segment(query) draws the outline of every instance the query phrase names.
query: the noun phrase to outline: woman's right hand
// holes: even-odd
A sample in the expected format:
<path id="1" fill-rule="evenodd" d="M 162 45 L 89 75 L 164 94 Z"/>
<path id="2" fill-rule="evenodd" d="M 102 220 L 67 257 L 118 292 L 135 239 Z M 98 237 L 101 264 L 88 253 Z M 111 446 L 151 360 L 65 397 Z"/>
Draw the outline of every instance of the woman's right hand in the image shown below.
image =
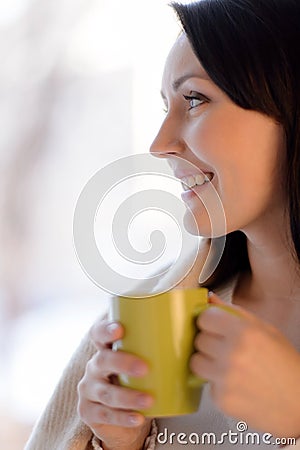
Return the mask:
<path id="1" fill-rule="evenodd" d="M 96 436 L 102 441 L 102 445 L 105 450 L 141 450 L 145 440 L 149 433 L 151 425 L 151 419 L 147 419 L 141 414 L 136 412 L 136 410 L 144 409 L 152 405 L 153 399 L 150 395 L 124 387 L 119 386 L 117 375 L 122 374 L 137 377 L 146 375 L 148 368 L 145 362 L 134 355 L 124 352 L 112 350 L 112 343 L 123 337 L 124 330 L 120 324 L 101 319 L 92 328 L 90 332 L 91 339 L 98 350 L 87 364 L 85 374 L 78 386 L 78 413 L 82 421 L 88 425 Z"/>

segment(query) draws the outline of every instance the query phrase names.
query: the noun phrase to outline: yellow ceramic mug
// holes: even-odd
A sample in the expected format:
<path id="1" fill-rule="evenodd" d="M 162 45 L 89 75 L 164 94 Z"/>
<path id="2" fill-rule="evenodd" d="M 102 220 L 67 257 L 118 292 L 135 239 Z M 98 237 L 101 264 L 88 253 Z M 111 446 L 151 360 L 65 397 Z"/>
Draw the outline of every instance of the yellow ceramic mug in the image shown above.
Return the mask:
<path id="1" fill-rule="evenodd" d="M 138 378 L 121 375 L 120 380 L 121 385 L 147 392 L 154 396 L 155 402 L 151 408 L 141 411 L 146 416 L 157 417 L 190 414 L 198 411 L 202 387 L 205 380 L 195 377 L 189 369 L 190 358 L 194 351 L 193 343 L 197 330 L 195 322 L 198 315 L 208 307 L 208 290 L 204 287 L 194 289 L 177 289 L 150 297 L 139 298 L 121 297 L 113 297 L 111 305 L 111 319 L 118 321 L 124 326 L 125 330 L 124 338 L 114 344 L 114 349 L 135 354 L 145 360 L 148 364 L 150 369 L 148 375 Z"/>

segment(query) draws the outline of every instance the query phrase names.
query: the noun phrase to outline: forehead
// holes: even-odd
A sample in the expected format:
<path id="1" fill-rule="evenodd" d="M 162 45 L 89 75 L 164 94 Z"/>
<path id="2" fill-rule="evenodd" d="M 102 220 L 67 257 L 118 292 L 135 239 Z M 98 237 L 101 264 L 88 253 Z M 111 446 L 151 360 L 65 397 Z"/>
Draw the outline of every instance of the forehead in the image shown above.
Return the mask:
<path id="1" fill-rule="evenodd" d="M 188 39 L 183 32 L 177 39 L 174 44 L 170 51 L 166 61 L 163 74 L 163 78 L 162 82 L 163 86 L 172 85 L 175 80 L 184 75 L 190 73 L 196 74 L 204 78 L 209 80 L 209 78 L 200 62 L 195 55 Z"/>

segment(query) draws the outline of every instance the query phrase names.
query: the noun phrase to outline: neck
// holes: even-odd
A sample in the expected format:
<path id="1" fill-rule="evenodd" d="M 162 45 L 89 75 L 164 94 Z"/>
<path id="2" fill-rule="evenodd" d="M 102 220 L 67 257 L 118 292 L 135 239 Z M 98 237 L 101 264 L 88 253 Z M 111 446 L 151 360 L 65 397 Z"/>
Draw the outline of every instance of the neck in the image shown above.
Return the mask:
<path id="1" fill-rule="evenodd" d="M 248 240 L 248 252 L 251 271 L 251 278 L 252 292 L 256 292 L 261 297 L 267 300 L 274 301 L 278 300 L 300 298 L 300 275 L 299 268 L 291 253 L 290 249 L 284 246 L 281 247 L 278 242 L 274 245 L 269 245 L 258 246 L 253 242 Z"/>
<path id="2" fill-rule="evenodd" d="M 287 227 L 283 220 L 269 222 L 267 228 L 262 228 L 245 232 L 247 239 L 248 254 L 251 269 L 249 279 L 252 295 L 258 299 L 262 299 L 266 302 L 273 301 L 293 300 L 300 299 L 300 269 L 296 259 L 293 255 L 293 244 Z"/>
<path id="3" fill-rule="evenodd" d="M 294 249 L 289 230 L 289 224 L 283 213 L 283 208 L 278 208 L 277 213 L 266 214 L 263 220 L 242 230 L 247 238 L 247 245 L 250 267 L 249 271 L 241 273 L 234 291 L 232 301 L 248 310 L 264 321 L 271 324 L 281 331 L 300 352 L 300 271 L 299 264 L 293 255 Z"/>

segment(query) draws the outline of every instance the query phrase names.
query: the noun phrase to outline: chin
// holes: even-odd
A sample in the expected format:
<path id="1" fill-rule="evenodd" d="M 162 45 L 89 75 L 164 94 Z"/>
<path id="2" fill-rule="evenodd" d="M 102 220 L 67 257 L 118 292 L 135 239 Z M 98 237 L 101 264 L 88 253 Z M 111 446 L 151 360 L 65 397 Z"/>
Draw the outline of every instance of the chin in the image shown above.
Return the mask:
<path id="1" fill-rule="evenodd" d="M 186 211 L 183 221 L 184 227 L 188 233 L 198 236 L 208 238 L 212 237 L 211 229 L 210 224 L 208 219 L 204 221 L 205 220 L 196 220 L 195 216 L 189 211 Z"/>
<path id="2" fill-rule="evenodd" d="M 224 221 L 221 227 L 215 226 L 212 231 L 211 223 L 207 214 L 203 215 L 198 215 L 197 217 L 188 209 L 185 214 L 183 219 L 183 223 L 184 227 L 188 233 L 201 237 L 206 238 L 217 238 L 222 237 L 228 234 L 228 231 L 224 229 Z"/>

